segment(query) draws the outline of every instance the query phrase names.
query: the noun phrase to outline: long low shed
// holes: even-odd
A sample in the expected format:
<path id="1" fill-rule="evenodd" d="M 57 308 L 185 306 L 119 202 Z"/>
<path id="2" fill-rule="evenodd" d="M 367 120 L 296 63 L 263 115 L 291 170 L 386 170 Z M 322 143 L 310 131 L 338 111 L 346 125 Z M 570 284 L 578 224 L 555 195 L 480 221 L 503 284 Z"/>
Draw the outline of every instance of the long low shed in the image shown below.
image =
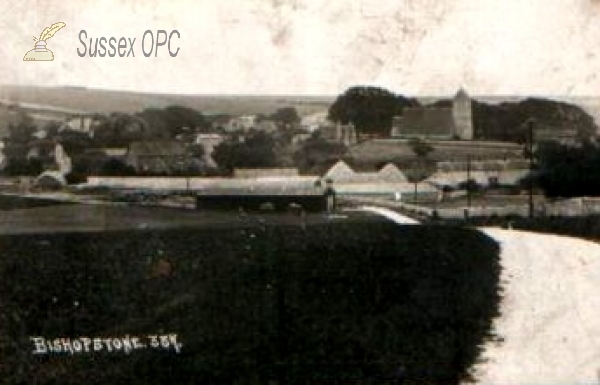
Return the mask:
<path id="1" fill-rule="evenodd" d="M 241 209 L 253 211 L 270 206 L 275 210 L 280 211 L 296 208 L 312 212 L 327 212 L 332 211 L 335 207 L 335 191 L 332 189 L 314 189 L 310 190 L 298 189 L 293 189 L 277 190 L 264 188 L 250 190 L 242 189 L 211 189 L 197 192 L 196 197 L 196 204 L 198 209 L 219 210 L 236 210 Z"/>

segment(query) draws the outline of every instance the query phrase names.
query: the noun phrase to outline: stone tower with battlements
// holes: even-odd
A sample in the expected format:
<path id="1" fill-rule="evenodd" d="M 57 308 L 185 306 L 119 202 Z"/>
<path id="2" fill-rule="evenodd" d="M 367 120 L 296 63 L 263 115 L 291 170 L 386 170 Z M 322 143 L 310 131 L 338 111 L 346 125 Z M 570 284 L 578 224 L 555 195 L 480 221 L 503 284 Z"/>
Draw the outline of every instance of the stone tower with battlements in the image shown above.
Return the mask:
<path id="1" fill-rule="evenodd" d="M 472 140 L 474 136 L 472 108 L 472 101 L 466 92 L 461 88 L 454 97 L 453 101 L 452 110 L 455 126 L 455 133 L 458 138 L 462 140 Z"/>

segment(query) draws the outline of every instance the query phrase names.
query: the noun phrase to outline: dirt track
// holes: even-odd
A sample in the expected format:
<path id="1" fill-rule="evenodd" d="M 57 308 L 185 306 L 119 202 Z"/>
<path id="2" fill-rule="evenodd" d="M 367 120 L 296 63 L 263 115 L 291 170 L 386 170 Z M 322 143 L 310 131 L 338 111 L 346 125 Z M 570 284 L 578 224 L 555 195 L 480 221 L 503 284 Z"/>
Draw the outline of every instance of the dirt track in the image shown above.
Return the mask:
<path id="1" fill-rule="evenodd" d="M 499 344 L 488 344 L 484 358 L 490 360 L 477 368 L 476 377 L 481 384 L 591 384 L 600 382 L 600 291 L 598 287 L 600 280 L 600 245 L 579 239 L 511 230 L 483 229 L 482 231 L 500 242 L 502 248 L 501 261 L 503 268 L 502 279 L 505 292 L 501 307 L 501 317 L 495 322 L 495 332 L 505 340 Z"/>
<path id="2" fill-rule="evenodd" d="M 575 238 L 522 231 L 482 228 L 483 232 L 501 244 L 501 254 L 503 294 L 500 318 L 495 321 L 494 332 L 501 341 L 488 343 L 480 365 L 472 369 L 477 383 L 511 385 L 532 384 L 600 384 L 600 252 L 599 244 Z M 378 213 L 400 224 L 412 223 L 411 219 L 382 208 L 377 208 Z"/>

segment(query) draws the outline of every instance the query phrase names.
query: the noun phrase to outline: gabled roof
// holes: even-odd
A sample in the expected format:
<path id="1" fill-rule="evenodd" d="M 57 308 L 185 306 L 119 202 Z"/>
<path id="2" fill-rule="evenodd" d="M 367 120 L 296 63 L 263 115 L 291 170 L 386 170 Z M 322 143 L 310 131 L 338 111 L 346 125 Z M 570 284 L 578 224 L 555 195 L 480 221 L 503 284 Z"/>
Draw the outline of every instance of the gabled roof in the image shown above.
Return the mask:
<path id="1" fill-rule="evenodd" d="M 66 177 L 60 172 L 58 171 L 46 170 L 35 179 L 35 185 L 58 185 L 63 186 L 67 184 Z"/>
<path id="2" fill-rule="evenodd" d="M 340 160 L 326 172 L 323 178 L 326 179 L 330 179 L 334 180 L 342 178 L 349 178 L 355 174 L 354 170 L 344 162 L 345 161 Z"/>
<path id="3" fill-rule="evenodd" d="M 371 184 L 394 183 L 402 183 L 407 182 L 405 175 L 393 164 L 389 163 L 377 172 L 356 172 L 343 161 L 339 161 L 322 177 L 325 179 L 330 179 L 334 181 L 334 183 L 366 183 Z"/>
<path id="4" fill-rule="evenodd" d="M 379 172 L 379 176 L 384 180 L 388 182 L 407 182 L 407 178 L 398 168 L 398 167 L 391 163 L 387 163 Z"/>

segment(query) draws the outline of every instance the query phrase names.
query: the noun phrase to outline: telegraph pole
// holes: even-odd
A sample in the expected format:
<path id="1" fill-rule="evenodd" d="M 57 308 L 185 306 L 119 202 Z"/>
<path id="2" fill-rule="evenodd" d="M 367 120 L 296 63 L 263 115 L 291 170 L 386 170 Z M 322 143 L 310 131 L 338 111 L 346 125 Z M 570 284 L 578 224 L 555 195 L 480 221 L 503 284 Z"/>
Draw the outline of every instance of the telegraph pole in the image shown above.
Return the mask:
<path id="1" fill-rule="evenodd" d="M 471 206 L 471 154 L 467 154 L 467 180 L 466 184 L 467 194 L 467 205 L 470 210 Z"/>
<path id="2" fill-rule="evenodd" d="M 534 130 L 534 122 L 532 118 L 528 122 L 528 135 L 529 169 L 529 175 L 528 179 L 529 181 L 528 185 L 529 193 L 529 217 L 531 220 L 534 216 L 534 211 L 533 188 L 533 173 L 534 165 L 533 163 L 534 159 L 533 152 L 534 134 L 533 136 Z"/>

